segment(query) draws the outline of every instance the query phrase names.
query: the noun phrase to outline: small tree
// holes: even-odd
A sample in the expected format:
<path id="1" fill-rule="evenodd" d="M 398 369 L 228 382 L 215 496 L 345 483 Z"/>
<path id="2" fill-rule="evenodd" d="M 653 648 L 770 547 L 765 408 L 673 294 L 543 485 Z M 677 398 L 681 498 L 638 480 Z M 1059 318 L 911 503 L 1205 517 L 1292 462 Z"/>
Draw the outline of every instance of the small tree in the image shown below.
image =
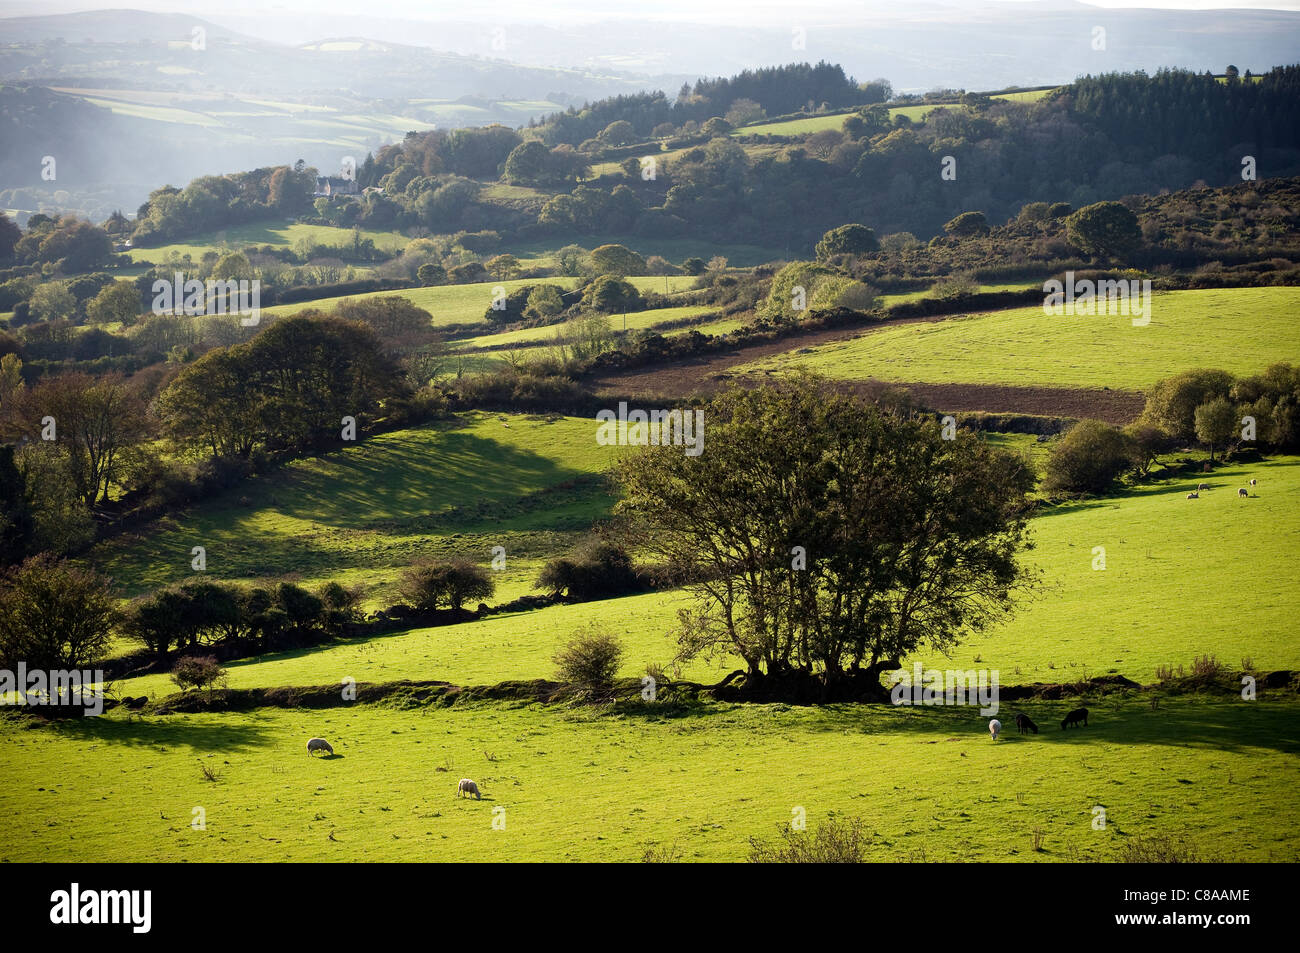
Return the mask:
<path id="1" fill-rule="evenodd" d="M 141 312 L 141 299 L 138 291 L 133 283 L 126 281 L 113 281 L 103 287 L 95 297 L 87 304 L 87 315 L 92 322 L 102 324 L 109 323 L 134 324 Z"/>
<path id="2" fill-rule="evenodd" d="M 215 656 L 205 656 L 201 657 L 187 656 L 177 661 L 171 672 L 171 679 L 183 691 L 206 688 L 210 691 L 216 685 L 225 681 L 227 673 L 220 665 Z"/>
<path id="3" fill-rule="evenodd" d="M 459 611 L 467 600 L 490 598 L 496 586 L 487 571 L 463 558 L 439 562 L 421 562 L 410 567 L 403 575 L 398 591 L 416 608 L 423 611 L 431 611 L 444 604 L 450 608 Z"/>
<path id="4" fill-rule="evenodd" d="M 86 668 L 98 662 L 107 652 L 117 615 L 108 579 L 92 571 L 55 558 L 47 553 L 29 558 L 11 570 L 0 582 L 0 666 L 13 669 L 22 660 L 31 668 L 54 669 Z"/>
<path id="5" fill-rule="evenodd" d="M 1132 449 L 1125 437 L 1118 429 L 1098 420 L 1082 420 L 1067 432 L 1057 444 L 1047 462 L 1045 469 L 1044 488 L 1050 491 L 1083 492 L 1103 492 L 1109 489 L 1120 475 L 1132 466 Z"/>
<path id="6" fill-rule="evenodd" d="M 593 281 L 584 291 L 582 301 L 584 307 L 606 314 L 620 313 L 639 309 L 643 303 L 640 293 L 629 281 L 609 275 L 602 275 Z"/>
<path id="7" fill-rule="evenodd" d="M 1210 462 L 1214 463 L 1216 446 L 1224 446 L 1238 428 L 1238 416 L 1235 406 L 1227 398 L 1219 397 L 1199 405 L 1194 412 L 1195 430 L 1198 440 L 1207 445 L 1210 451 Z"/>
<path id="8" fill-rule="evenodd" d="M 590 625 L 576 631 L 569 640 L 555 655 L 554 660 L 558 667 L 559 678 L 564 682 L 583 686 L 595 691 L 608 691 L 612 686 L 622 660 L 624 650 L 620 641 L 606 630 L 594 625 Z"/>
<path id="9" fill-rule="evenodd" d="M 945 224 L 943 229 L 950 235 L 956 237 L 973 237 L 987 234 L 991 231 L 983 211 L 972 211 L 962 213 Z"/>
<path id="10" fill-rule="evenodd" d="M 422 286 L 431 286 L 441 284 L 447 280 L 447 271 L 442 265 L 434 263 L 427 263 L 420 266 L 417 270 L 417 278 Z"/>
<path id="11" fill-rule="evenodd" d="M 879 249 L 879 244 L 873 230 L 861 224 L 847 224 L 826 232 L 816 246 L 816 255 L 819 260 L 824 261 L 839 254 L 857 255 L 870 253 Z"/>
<path id="12" fill-rule="evenodd" d="M 506 280 L 517 277 L 521 269 L 520 261 L 513 255 L 507 254 L 501 254 L 489 259 L 486 264 L 486 268 L 492 276 L 500 280 Z"/>
<path id="13" fill-rule="evenodd" d="M 541 318 L 548 319 L 560 314 L 564 309 L 564 303 L 559 289 L 549 284 L 542 284 L 533 287 L 528 294 L 524 315 L 529 318 Z"/>
<path id="14" fill-rule="evenodd" d="M 1142 235 L 1136 215 L 1122 203 L 1111 201 L 1093 203 L 1073 213 L 1066 219 L 1067 237 L 1070 242 L 1089 255 L 1111 258 L 1122 257 L 1136 250 L 1141 245 Z"/>
<path id="15" fill-rule="evenodd" d="M 625 246 L 618 244 L 604 244 L 592 250 L 589 257 L 590 265 L 597 274 L 624 277 L 630 275 L 640 275 L 646 273 L 646 262 L 642 257 Z"/>

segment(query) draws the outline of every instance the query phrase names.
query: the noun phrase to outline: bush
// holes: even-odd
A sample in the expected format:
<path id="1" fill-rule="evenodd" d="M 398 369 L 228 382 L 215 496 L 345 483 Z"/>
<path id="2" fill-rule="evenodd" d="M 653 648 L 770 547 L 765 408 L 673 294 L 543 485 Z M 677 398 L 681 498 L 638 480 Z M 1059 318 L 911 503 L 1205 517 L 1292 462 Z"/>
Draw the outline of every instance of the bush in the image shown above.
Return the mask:
<path id="1" fill-rule="evenodd" d="M 595 690 L 608 690 L 617 676 L 624 652 L 622 644 L 614 635 L 594 624 L 575 631 L 567 644 L 562 647 L 554 657 L 560 680 Z"/>
<path id="2" fill-rule="evenodd" d="M 955 237 L 970 237 L 988 235 L 991 229 L 983 212 L 977 211 L 970 211 L 958 215 L 943 226 L 946 233 Z"/>
<path id="3" fill-rule="evenodd" d="M 1133 450 L 1124 434 L 1114 427 L 1098 420 L 1082 420 L 1067 432 L 1056 445 L 1046 464 L 1043 487 L 1050 492 L 1104 492 L 1112 487 L 1117 478 L 1133 465 Z"/>
<path id="4" fill-rule="evenodd" d="M 419 611 L 432 611 L 444 604 L 454 610 L 460 610 L 466 601 L 488 599 L 494 592 L 495 584 L 486 570 L 466 560 L 459 559 L 439 562 L 422 562 L 411 566 L 403 575 L 399 589 L 402 595 Z"/>
<path id="5" fill-rule="evenodd" d="M 106 654 L 117 615 L 108 580 L 92 571 L 55 558 L 47 553 L 27 559 L 9 572 L 0 584 L 0 665 L 12 670 L 20 660 L 33 669 L 71 669 L 92 667 Z"/>
<path id="6" fill-rule="evenodd" d="M 171 674 L 172 681 L 183 691 L 205 688 L 211 689 L 213 685 L 224 681 L 227 673 L 220 665 L 214 656 L 189 656 L 179 660 L 173 668 Z"/>
<path id="7" fill-rule="evenodd" d="M 583 601 L 614 597 L 644 590 L 646 586 L 644 579 L 634 568 L 630 557 L 625 550 L 611 543 L 601 541 L 590 545 L 574 557 L 553 559 L 545 565 L 537 580 L 536 587 L 547 591 L 553 596 L 565 595 L 576 600 Z"/>
<path id="8" fill-rule="evenodd" d="M 817 259 L 823 261 L 841 254 L 854 256 L 870 253 L 878 250 L 880 246 L 873 230 L 860 224 L 847 224 L 826 232 L 816 246 L 815 250 Z"/>
<path id="9" fill-rule="evenodd" d="M 1089 255 L 1112 258 L 1125 256 L 1141 246 L 1142 235 L 1136 215 L 1120 202 L 1104 201 L 1087 206 L 1072 214 L 1066 220 L 1067 237 L 1071 243 Z"/>
<path id="10" fill-rule="evenodd" d="M 794 830 L 788 825 L 781 826 L 779 839 L 774 843 L 766 843 L 751 837 L 749 861 L 753 863 L 863 863 L 867 834 L 863 820 L 855 817 L 842 820 L 830 818 L 819 825 L 815 834 Z"/>

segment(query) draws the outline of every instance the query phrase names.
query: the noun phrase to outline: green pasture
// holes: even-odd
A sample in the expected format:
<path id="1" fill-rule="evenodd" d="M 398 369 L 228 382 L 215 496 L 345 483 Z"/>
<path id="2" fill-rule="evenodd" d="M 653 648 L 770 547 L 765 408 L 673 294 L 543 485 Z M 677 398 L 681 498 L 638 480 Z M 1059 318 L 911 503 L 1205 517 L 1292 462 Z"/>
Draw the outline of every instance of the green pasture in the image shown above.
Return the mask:
<path id="1" fill-rule="evenodd" d="M 1156 293 L 1152 299 L 1149 325 L 1133 326 L 1133 318 L 1123 315 L 1048 315 L 1038 306 L 875 328 L 851 340 L 816 346 L 808 353 L 790 352 L 740 367 L 741 371 L 780 371 L 799 366 L 842 379 L 875 378 L 898 382 L 996 384 L 1045 387 L 1110 388 L 1139 391 L 1164 378 L 1190 368 L 1216 367 L 1238 374 L 1257 373 L 1276 361 L 1300 361 L 1300 325 L 1294 317 L 1300 307 L 1300 288 L 1264 287 Z"/>
<path id="2" fill-rule="evenodd" d="M 624 713 L 493 703 L 409 710 L 380 706 L 123 719 L 116 715 L 46 728 L 0 720 L 0 861 L 640 861 L 649 847 L 681 861 L 744 861 L 751 836 L 768 840 L 801 816 L 810 830 L 829 817 L 860 816 L 869 834 L 868 859 L 916 861 L 1027 861 L 1114 860 L 1136 838 L 1164 833 L 1227 859 L 1290 862 L 1300 859 L 1300 833 L 1292 822 L 1300 727 L 1295 700 L 1170 699 L 1155 711 L 1140 699 L 1093 701 L 1089 728 L 1062 732 L 1053 724 L 1071 702 L 1030 705 L 1042 733 L 989 739 L 983 718 L 971 709 L 869 706 L 712 705 L 682 714 L 646 707 Z M 328 737 L 337 753 L 328 759 L 308 756 L 304 742 L 314 736 Z M 475 778 L 483 800 L 456 799 L 456 781 Z M 1105 829 L 1095 829 L 1096 807 L 1105 808 Z"/>

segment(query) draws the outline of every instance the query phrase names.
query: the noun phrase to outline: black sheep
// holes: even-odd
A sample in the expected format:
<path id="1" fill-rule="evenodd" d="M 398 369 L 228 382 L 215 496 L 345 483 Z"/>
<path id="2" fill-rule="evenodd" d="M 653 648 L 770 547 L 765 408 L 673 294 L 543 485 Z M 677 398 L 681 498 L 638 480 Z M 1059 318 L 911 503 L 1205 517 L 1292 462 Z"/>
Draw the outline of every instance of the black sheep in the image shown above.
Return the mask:
<path id="1" fill-rule="evenodd" d="M 1064 729 L 1072 725 L 1078 726 L 1081 721 L 1083 726 L 1087 726 L 1088 722 L 1088 709 L 1084 708 L 1079 708 L 1068 713 L 1066 717 L 1061 723 L 1061 728 Z"/>

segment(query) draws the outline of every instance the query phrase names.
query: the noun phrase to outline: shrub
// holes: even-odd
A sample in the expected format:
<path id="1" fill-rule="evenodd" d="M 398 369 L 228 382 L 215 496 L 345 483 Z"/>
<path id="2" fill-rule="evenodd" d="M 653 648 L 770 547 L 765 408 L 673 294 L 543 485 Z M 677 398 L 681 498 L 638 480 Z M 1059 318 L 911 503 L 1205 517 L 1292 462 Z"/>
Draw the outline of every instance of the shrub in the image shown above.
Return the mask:
<path id="1" fill-rule="evenodd" d="M 171 673 L 171 679 L 183 691 L 205 688 L 209 689 L 216 684 L 224 681 L 227 673 L 220 665 L 214 656 L 189 656 L 178 660 Z"/>
<path id="2" fill-rule="evenodd" d="M 970 237 L 990 234 L 990 227 L 983 212 L 977 211 L 970 211 L 958 215 L 943 226 L 946 233 L 955 237 Z"/>
<path id="3" fill-rule="evenodd" d="M 105 655 L 111 640 L 111 630 L 117 616 L 108 580 L 92 571 L 55 558 L 47 553 L 31 557 L 9 571 L 0 584 L 0 666 L 13 669 L 18 661 L 25 661 L 30 668 L 59 669 L 87 668 L 95 664 Z"/>
<path id="4" fill-rule="evenodd" d="M 1106 201 L 1089 205 L 1070 215 L 1066 220 L 1067 236 L 1071 243 L 1087 254 L 1102 257 L 1120 257 L 1138 249 L 1142 240 L 1142 234 L 1135 214 L 1120 202 Z"/>
<path id="5" fill-rule="evenodd" d="M 870 253 L 878 250 L 880 246 L 873 230 L 861 224 L 847 224 L 826 232 L 816 246 L 815 250 L 817 259 L 823 261 L 840 254 L 857 255 Z"/>
<path id="6" fill-rule="evenodd" d="M 547 563 L 537 579 L 536 588 L 547 590 L 553 596 L 567 595 L 573 599 L 581 601 L 614 597 L 646 589 L 644 580 L 634 568 L 630 557 L 625 550 L 611 543 L 599 541 L 590 545 L 573 557 L 556 558 Z"/>
<path id="7" fill-rule="evenodd" d="M 578 630 L 554 657 L 560 679 L 567 683 L 584 686 L 593 690 L 607 690 L 612 686 L 622 660 L 624 649 L 621 642 L 609 632 L 593 624 Z"/>
<path id="8" fill-rule="evenodd" d="M 1046 464 L 1043 485 L 1050 492 L 1103 492 L 1109 489 L 1120 475 L 1132 466 L 1133 451 L 1124 435 L 1116 428 L 1098 420 L 1082 420 L 1067 432 L 1055 446 Z"/>
<path id="9" fill-rule="evenodd" d="M 467 560 L 459 559 L 437 562 L 423 562 L 413 565 L 403 574 L 399 591 L 416 609 L 429 612 L 444 604 L 454 610 L 460 610 L 466 601 L 487 599 L 493 594 L 495 585 L 487 571 Z"/>
<path id="10" fill-rule="evenodd" d="M 869 835 L 861 818 L 840 819 L 830 818 L 818 825 L 815 835 L 795 830 L 788 825 L 781 825 L 779 838 L 773 843 L 766 843 L 754 838 L 750 839 L 749 861 L 753 863 L 863 863 L 866 844 Z"/>

